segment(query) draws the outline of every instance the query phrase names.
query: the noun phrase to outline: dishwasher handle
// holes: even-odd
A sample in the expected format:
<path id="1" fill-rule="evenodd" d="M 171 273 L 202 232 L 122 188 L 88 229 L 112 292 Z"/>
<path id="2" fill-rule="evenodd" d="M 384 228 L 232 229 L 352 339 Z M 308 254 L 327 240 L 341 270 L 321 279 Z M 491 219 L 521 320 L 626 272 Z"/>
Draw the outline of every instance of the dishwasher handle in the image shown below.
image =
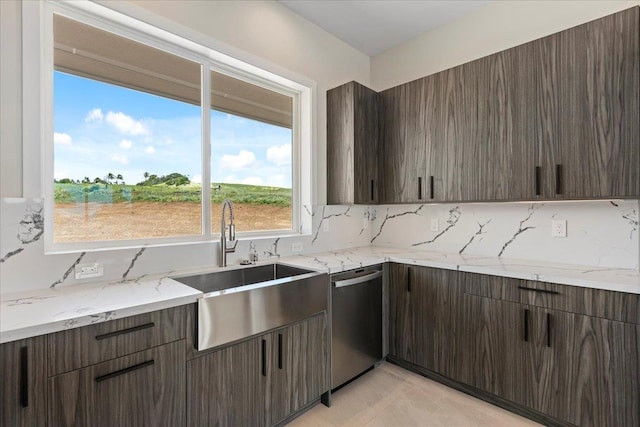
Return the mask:
<path id="1" fill-rule="evenodd" d="M 361 276 L 349 279 L 334 281 L 332 283 L 333 287 L 342 287 L 354 285 L 369 281 L 378 278 L 382 276 L 383 272 L 381 271 L 375 271 L 375 272 Z"/>

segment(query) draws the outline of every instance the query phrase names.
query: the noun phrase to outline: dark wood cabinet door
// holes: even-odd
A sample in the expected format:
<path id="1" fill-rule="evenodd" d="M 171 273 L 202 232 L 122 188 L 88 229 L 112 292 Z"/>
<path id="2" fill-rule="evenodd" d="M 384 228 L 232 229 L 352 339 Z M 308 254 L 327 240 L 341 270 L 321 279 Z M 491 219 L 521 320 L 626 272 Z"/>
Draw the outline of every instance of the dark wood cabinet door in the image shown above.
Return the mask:
<path id="1" fill-rule="evenodd" d="M 546 408 L 542 408 L 546 413 L 576 425 L 588 427 L 625 426 L 631 427 L 640 425 L 640 394 L 638 350 L 638 325 L 552 310 L 540 310 L 549 315 L 551 320 L 550 328 L 552 349 L 557 359 L 555 363 L 560 374 L 556 393 L 550 391 L 548 396 L 553 402 Z"/>
<path id="2" fill-rule="evenodd" d="M 381 180 L 383 181 L 381 203 L 410 203 L 427 201 L 429 198 L 427 180 L 427 158 L 431 152 L 430 146 L 431 138 L 426 126 L 435 111 L 435 78 L 430 76 L 380 92 L 382 155 L 380 159 Z"/>
<path id="3" fill-rule="evenodd" d="M 480 389 L 518 403 L 526 402 L 525 392 L 531 389 L 530 379 L 526 374 L 526 363 L 535 363 L 530 356 L 534 353 L 528 348 L 533 340 L 532 329 L 532 311 L 530 307 L 519 304 L 465 294 L 464 303 L 468 326 L 466 370 L 466 382 Z"/>
<path id="4" fill-rule="evenodd" d="M 327 91 L 327 204 L 364 204 L 377 203 L 378 197 L 378 93 L 355 82 L 351 82 Z"/>
<path id="5" fill-rule="evenodd" d="M 427 268 L 397 264 L 389 264 L 389 351 L 391 355 L 427 369 L 432 369 L 434 365 L 434 318 L 435 314 L 430 308 L 436 304 L 433 300 L 433 294 L 427 284 L 426 277 Z"/>
<path id="6" fill-rule="evenodd" d="M 44 426 L 46 422 L 46 393 L 45 389 L 46 377 L 46 341 L 44 336 L 11 342 L 0 345 L 0 426 Z"/>
<path id="7" fill-rule="evenodd" d="M 48 424 L 54 426 L 180 426 L 186 422 L 185 399 L 185 370 L 184 341 L 179 341 L 49 378 Z"/>
<path id="8" fill-rule="evenodd" d="M 324 313 L 270 334 L 270 339 L 272 343 L 270 374 L 273 377 L 266 409 L 268 416 L 268 425 L 275 425 L 296 411 L 318 398 L 329 389 L 328 350 L 326 315 Z"/>
<path id="9" fill-rule="evenodd" d="M 475 157 L 469 165 L 475 171 L 476 177 L 468 175 L 465 186 L 470 185 L 468 196 L 473 200 L 531 200 L 535 195 L 536 143 L 533 120 L 535 109 L 534 105 L 535 85 L 533 70 L 533 47 L 530 43 L 476 60 L 468 65 L 470 78 L 475 74 L 477 79 L 478 115 L 477 122 L 478 130 L 476 139 L 469 139 Z"/>
<path id="10" fill-rule="evenodd" d="M 560 33 L 559 62 L 559 120 L 560 133 L 556 148 L 557 152 L 557 162 L 551 165 L 555 183 L 557 171 L 558 187 L 553 194 L 560 198 L 636 197 L 640 194 L 640 62 L 639 7 L 634 7 Z"/>
<path id="11" fill-rule="evenodd" d="M 261 426 L 266 424 L 265 409 L 266 390 L 270 385 L 269 369 L 271 345 L 268 335 L 240 343 L 189 361 L 187 367 L 187 426 Z"/>

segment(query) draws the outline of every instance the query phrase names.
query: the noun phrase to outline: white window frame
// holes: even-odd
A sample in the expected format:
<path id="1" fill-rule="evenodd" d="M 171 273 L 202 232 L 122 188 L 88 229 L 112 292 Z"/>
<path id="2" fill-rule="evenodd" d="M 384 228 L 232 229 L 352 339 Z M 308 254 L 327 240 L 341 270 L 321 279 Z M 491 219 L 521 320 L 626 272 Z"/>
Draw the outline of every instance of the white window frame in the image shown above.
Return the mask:
<path id="1" fill-rule="evenodd" d="M 239 238 L 257 238 L 307 235 L 311 233 L 311 218 L 304 206 L 310 207 L 316 190 L 314 183 L 315 168 L 311 158 L 315 152 L 315 113 L 316 83 L 238 51 L 233 51 L 234 56 L 208 46 L 220 47 L 215 40 L 176 25 L 169 29 L 165 21 L 162 29 L 153 22 L 159 18 L 146 12 L 144 20 L 127 10 L 122 13 L 88 1 L 70 2 L 49 0 L 42 2 L 23 2 L 23 197 L 43 197 L 45 213 L 45 253 L 56 253 L 109 250 L 136 247 L 210 242 L 219 240 L 219 234 L 211 232 L 212 217 L 210 206 L 211 173 L 210 112 L 210 70 L 216 71 L 293 98 L 292 130 L 292 229 L 251 232 L 236 231 Z M 202 235 L 109 241 L 54 243 L 54 200 L 53 171 L 54 167 L 53 120 L 53 12 L 117 34 L 202 64 L 202 167 Z M 260 66 L 250 64 L 243 56 Z"/>

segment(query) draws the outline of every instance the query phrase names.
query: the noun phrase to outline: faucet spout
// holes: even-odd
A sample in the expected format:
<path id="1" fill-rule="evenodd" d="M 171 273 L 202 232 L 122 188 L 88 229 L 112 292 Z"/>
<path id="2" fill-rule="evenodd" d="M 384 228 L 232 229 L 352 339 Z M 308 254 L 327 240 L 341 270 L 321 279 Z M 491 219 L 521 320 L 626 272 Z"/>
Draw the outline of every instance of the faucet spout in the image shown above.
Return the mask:
<path id="1" fill-rule="evenodd" d="M 235 252 L 237 241 L 235 237 L 235 229 L 233 208 L 233 204 L 230 199 L 225 199 L 222 205 L 221 222 L 220 231 L 221 229 L 220 242 L 220 267 L 226 267 L 227 263 L 227 254 Z M 229 227 L 229 241 L 227 241 L 226 230 L 226 222 L 225 215 L 227 207 L 229 208 L 229 214 L 230 218 Z M 228 243 L 232 243 L 231 247 Z"/>

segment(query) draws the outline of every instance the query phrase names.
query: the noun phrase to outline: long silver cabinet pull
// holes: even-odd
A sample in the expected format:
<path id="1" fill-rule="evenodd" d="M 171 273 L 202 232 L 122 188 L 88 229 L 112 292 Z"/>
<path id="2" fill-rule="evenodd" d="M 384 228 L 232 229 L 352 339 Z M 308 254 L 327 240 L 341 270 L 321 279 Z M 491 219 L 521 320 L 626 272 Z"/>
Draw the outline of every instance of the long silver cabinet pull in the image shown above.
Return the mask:
<path id="1" fill-rule="evenodd" d="M 357 284 L 372 280 L 378 278 L 382 276 L 382 271 L 378 271 L 362 276 L 350 279 L 341 280 L 332 282 L 334 287 L 343 287 Z"/>

